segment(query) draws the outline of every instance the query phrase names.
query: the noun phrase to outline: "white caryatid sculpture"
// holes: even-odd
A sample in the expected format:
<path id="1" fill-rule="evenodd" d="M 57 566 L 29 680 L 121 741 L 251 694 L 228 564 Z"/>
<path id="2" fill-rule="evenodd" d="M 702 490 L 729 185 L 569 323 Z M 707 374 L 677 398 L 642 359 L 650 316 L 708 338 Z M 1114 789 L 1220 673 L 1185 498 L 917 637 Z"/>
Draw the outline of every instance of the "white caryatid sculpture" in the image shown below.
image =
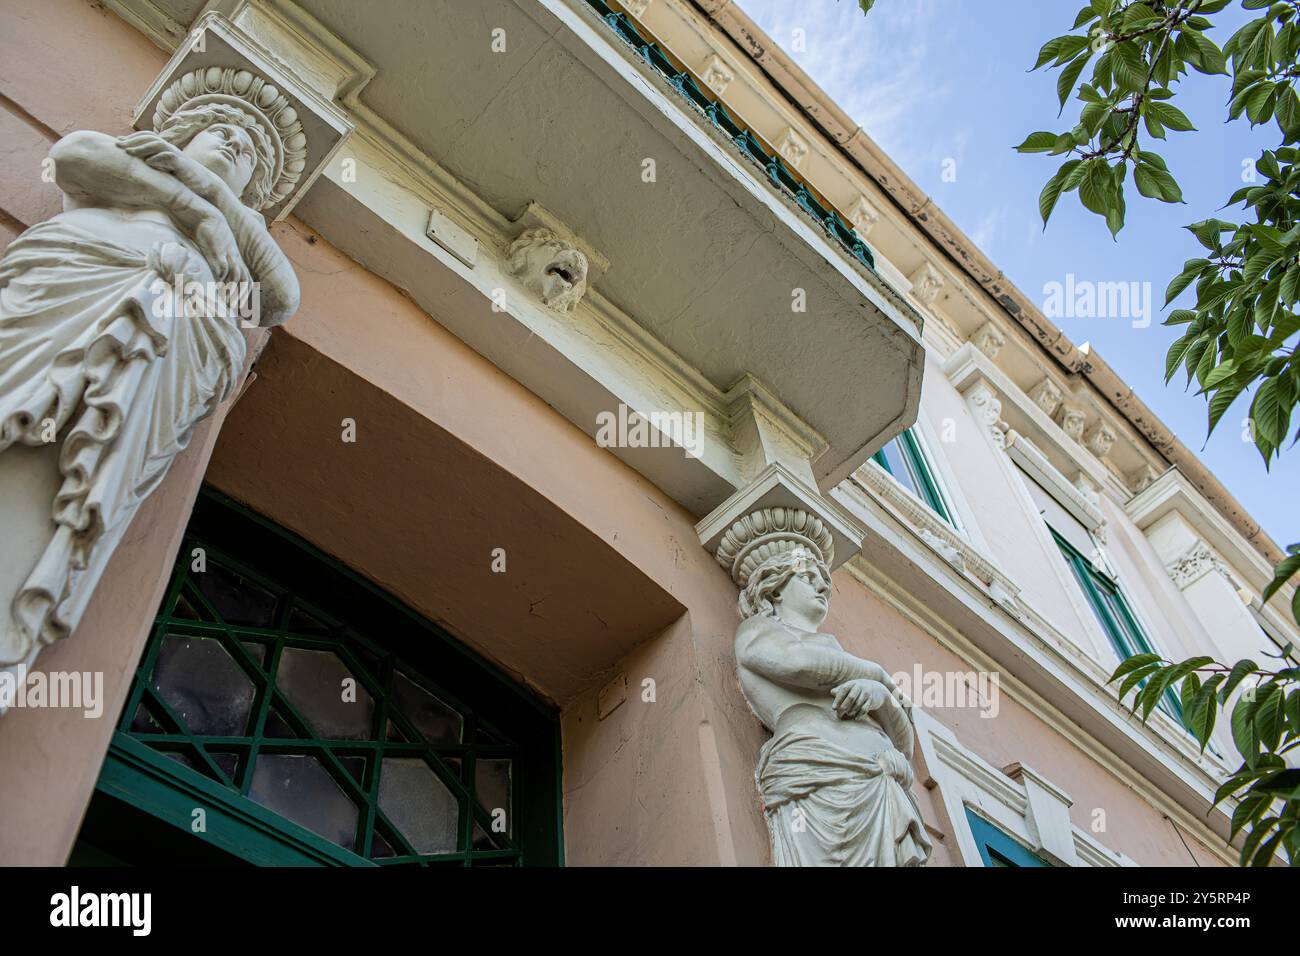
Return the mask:
<path id="1" fill-rule="evenodd" d="M 49 531 L 27 534 L 31 568 L 0 617 L 0 665 L 30 665 L 40 649 L 74 630 L 109 559 L 141 502 L 156 488 L 200 421 L 236 388 L 247 354 L 240 324 L 274 326 L 287 320 L 297 308 L 300 288 L 290 264 L 270 236 L 259 210 L 283 199 L 302 176 L 306 139 L 292 104 L 273 85 L 246 70 L 210 67 L 183 74 L 162 94 L 154 115 L 155 129 L 117 138 L 88 130 L 68 134 L 51 148 L 56 182 L 65 195 L 64 211 L 15 238 L 0 259 L 0 456 L 17 445 L 54 448 L 62 484 L 44 505 Z M 0 508 L 19 508 L 20 494 L 6 495 L 5 481 L 20 485 L 20 468 L 0 472 Z"/>
<path id="2" fill-rule="evenodd" d="M 743 692 L 759 719 L 774 734 L 760 751 L 755 774 L 770 830 L 774 863 L 779 866 L 923 866 L 932 851 L 920 811 L 911 793 L 914 733 L 910 712 L 889 675 L 877 664 L 846 653 L 833 635 L 818 632 L 828 610 L 833 536 L 819 518 L 799 508 L 762 508 L 735 522 L 720 541 L 715 555 L 741 589 L 739 603 L 742 618 L 735 641 L 738 673 Z"/>

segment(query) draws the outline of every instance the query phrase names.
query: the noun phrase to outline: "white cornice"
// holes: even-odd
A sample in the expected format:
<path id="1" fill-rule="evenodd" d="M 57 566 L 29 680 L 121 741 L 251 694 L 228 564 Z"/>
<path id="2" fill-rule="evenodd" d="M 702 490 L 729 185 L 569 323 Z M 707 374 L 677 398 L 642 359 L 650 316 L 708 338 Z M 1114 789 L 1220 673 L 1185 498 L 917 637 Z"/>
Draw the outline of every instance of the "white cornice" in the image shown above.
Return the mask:
<path id="1" fill-rule="evenodd" d="M 1031 431 L 1031 440 L 1041 454 L 1050 461 L 1053 455 L 1066 464 L 1064 468 L 1054 462 L 1057 472 L 1082 471 L 1096 484 L 1107 491 L 1114 500 L 1121 503 L 1129 497 L 1129 490 L 1114 474 L 1080 443 L 1072 439 L 1044 412 L 1042 407 L 1023 390 L 996 364 L 973 344 L 968 342 L 943 363 L 943 371 L 959 392 L 965 392 L 977 378 L 983 377 L 996 391 L 1001 399 L 1015 408 Z"/>

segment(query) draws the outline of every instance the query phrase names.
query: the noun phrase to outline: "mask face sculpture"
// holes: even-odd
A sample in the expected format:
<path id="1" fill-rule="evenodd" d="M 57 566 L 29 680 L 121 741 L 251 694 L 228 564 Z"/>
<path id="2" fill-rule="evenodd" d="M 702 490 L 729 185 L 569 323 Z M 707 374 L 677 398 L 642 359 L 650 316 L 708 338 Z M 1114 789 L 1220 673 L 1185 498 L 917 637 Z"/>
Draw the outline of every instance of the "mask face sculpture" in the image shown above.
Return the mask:
<path id="1" fill-rule="evenodd" d="M 911 794 L 914 732 L 909 708 L 900 703 L 893 681 L 878 664 L 847 654 L 833 636 L 818 631 L 828 612 L 832 535 L 817 517 L 797 508 L 766 508 L 735 522 L 721 541 L 716 556 L 741 588 L 739 603 L 743 619 L 736 636 L 737 668 L 741 686 L 754 712 L 774 736 L 761 749 L 755 773 L 772 840 L 773 861 L 777 866 L 917 866 L 929 859 L 931 847 L 918 806 Z"/>
<path id="2" fill-rule="evenodd" d="M 65 195 L 64 212 L 16 237 L 0 259 L 0 508 L 17 509 L 31 502 L 23 533 L 8 541 L 0 582 L 0 668 L 31 664 L 40 649 L 74 630 L 111 555 L 139 505 L 162 481 L 175 455 L 187 446 L 194 425 L 233 391 L 244 365 L 247 347 L 239 325 L 275 326 L 292 316 L 300 298 L 297 280 L 257 210 L 284 199 L 304 168 L 305 138 L 293 107 L 279 91 L 248 71 L 211 67 L 183 75 L 162 95 L 154 120 L 156 130 L 117 138 L 86 130 L 67 135 L 51 148 L 56 182 Z M 54 479 L 38 510 L 30 474 L 43 469 Z"/>
<path id="3" fill-rule="evenodd" d="M 507 251 L 509 272 L 517 278 L 548 307 L 564 313 L 572 312 L 585 293 L 587 286 L 588 262 L 586 255 L 548 229 L 534 228 L 526 230 L 511 243 Z"/>

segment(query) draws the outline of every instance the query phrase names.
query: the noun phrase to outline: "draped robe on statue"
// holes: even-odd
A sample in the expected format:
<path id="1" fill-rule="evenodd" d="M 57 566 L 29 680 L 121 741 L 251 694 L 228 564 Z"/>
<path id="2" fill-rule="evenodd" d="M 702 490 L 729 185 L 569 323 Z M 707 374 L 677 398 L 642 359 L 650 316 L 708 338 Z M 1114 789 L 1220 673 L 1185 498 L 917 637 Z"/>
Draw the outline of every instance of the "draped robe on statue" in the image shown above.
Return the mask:
<path id="1" fill-rule="evenodd" d="M 194 424 L 230 394 L 244 363 L 246 345 L 233 309 L 218 316 L 174 293 L 178 276 L 186 282 L 211 283 L 212 271 L 192 243 L 161 213 L 83 207 L 62 213 L 16 237 L 0 260 L 0 443 L 0 454 L 12 445 L 47 446 L 55 429 L 61 487 L 51 488 L 48 537 L 33 556 L 33 569 L 4 613 L 0 636 L 0 666 L 31 662 L 39 648 L 67 635 L 84 610 L 103 567 L 141 502 L 164 477 L 175 454 L 187 446 Z"/>
<path id="2" fill-rule="evenodd" d="M 771 832 L 774 862 L 776 866 L 919 866 L 928 859 L 931 847 L 919 808 L 910 791 L 913 775 L 906 757 L 891 747 L 871 756 L 855 753 L 812 733 L 785 731 L 768 740 L 760 752 L 755 774 Z"/>

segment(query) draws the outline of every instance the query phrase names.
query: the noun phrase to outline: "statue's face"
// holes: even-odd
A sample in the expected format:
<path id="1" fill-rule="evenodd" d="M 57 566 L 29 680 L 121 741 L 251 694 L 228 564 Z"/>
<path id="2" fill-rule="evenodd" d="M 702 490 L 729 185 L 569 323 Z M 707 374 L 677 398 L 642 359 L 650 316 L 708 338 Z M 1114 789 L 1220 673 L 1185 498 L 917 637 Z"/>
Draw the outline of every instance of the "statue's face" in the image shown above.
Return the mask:
<path id="1" fill-rule="evenodd" d="M 776 595 L 780 607 L 818 625 L 825 619 L 828 610 L 829 588 L 816 570 L 811 569 L 796 574 L 787 581 Z"/>
<path id="2" fill-rule="evenodd" d="M 256 155 L 254 143 L 246 130 L 235 124 L 218 123 L 207 127 L 195 136 L 184 149 L 185 154 L 211 171 L 224 181 L 236 196 L 241 196 L 251 179 L 255 167 Z"/>

